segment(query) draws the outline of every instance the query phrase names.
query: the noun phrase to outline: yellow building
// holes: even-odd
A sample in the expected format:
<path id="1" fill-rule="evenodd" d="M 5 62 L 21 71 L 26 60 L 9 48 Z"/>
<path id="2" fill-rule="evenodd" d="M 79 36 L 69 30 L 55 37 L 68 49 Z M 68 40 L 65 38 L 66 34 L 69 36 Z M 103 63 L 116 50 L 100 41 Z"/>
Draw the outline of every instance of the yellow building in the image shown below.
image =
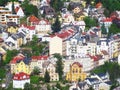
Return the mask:
<path id="1" fill-rule="evenodd" d="M 14 26 L 10 26 L 9 28 L 8 26 L 7 32 L 11 33 L 12 34 L 16 34 L 18 30 L 18 27 Z"/>
<path id="2" fill-rule="evenodd" d="M 74 81 L 83 80 L 86 78 L 86 73 L 83 73 L 82 70 L 82 66 L 79 62 L 75 62 L 71 65 L 70 66 L 70 71 L 68 72 L 66 76 L 66 80 L 70 81 Z"/>
<path id="3" fill-rule="evenodd" d="M 24 72 L 25 73 L 30 74 L 31 73 L 29 65 L 25 64 L 24 61 L 21 61 L 15 65 L 14 69 L 14 73 Z"/>

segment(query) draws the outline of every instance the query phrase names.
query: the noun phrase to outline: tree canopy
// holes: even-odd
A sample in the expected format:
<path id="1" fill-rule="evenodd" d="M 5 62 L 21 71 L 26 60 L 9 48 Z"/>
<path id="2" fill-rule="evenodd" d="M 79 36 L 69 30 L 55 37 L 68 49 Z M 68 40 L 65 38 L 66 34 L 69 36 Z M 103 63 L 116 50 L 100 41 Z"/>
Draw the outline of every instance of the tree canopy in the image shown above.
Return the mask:
<path id="1" fill-rule="evenodd" d="M 105 64 L 99 67 L 95 68 L 92 72 L 93 73 L 104 73 L 108 72 L 110 76 L 110 80 L 113 82 L 115 82 L 116 79 L 120 77 L 120 65 L 118 63 L 114 62 L 105 62 Z M 113 72 L 114 72 L 114 73 L 113 74 Z"/>
<path id="2" fill-rule="evenodd" d="M 87 28 L 91 28 L 93 26 L 97 26 L 98 24 L 96 19 L 88 17 L 85 17 L 84 20 Z"/>
<path id="3" fill-rule="evenodd" d="M 45 82 L 49 83 L 50 81 L 50 76 L 48 71 L 46 70 L 44 77 Z"/>
<path id="4" fill-rule="evenodd" d="M 37 6 L 35 6 L 29 3 L 29 0 L 25 0 L 21 5 L 24 11 L 26 16 L 32 15 L 36 15 L 34 16 L 38 17 L 38 10 Z"/>
<path id="5" fill-rule="evenodd" d="M 56 65 L 56 72 L 57 72 L 59 76 L 59 80 L 62 80 L 63 72 L 63 68 L 64 68 L 62 60 L 62 56 L 59 54 L 54 54 L 54 57 L 57 58 Z"/>
<path id="6" fill-rule="evenodd" d="M 53 7 L 54 8 L 56 12 L 60 11 L 64 4 L 64 0 L 50 0 L 50 4 L 52 8 Z"/>
<path id="7" fill-rule="evenodd" d="M 57 16 L 55 21 L 52 26 L 53 33 L 59 32 L 61 29 L 61 24 L 59 20 L 59 17 Z"/>
<path id="8" fill-rule="evenodd" d="M 120 32 L 120 30 L 117 25 L 113 23 L 109 29 L 109 31 L 108 35 L 110 36 L 111 34 L 115 34 Z"/>

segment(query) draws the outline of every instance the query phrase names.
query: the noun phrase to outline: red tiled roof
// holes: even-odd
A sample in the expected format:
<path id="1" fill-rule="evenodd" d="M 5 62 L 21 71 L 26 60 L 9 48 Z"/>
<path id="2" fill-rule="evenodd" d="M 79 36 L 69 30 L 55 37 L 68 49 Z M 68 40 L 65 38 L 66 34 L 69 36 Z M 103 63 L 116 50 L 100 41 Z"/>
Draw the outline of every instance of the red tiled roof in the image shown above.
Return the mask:
<path id="1" fill-rule="evenodd" d="M 23 72 L 21 72 L 19 73 L 14 75 L 13 80 L 23 80 L 30 79 L 30 75 L 27 74 Z"/>
<path id="2" fill-rule="evenodd" d="M 32 14 L 29 18 L 29 21 L 32 22 L 39 22 L 39 19 L 33 15 Z"/>
<path id="3" fill-rule="evenodd" d="M 10 62 L 12 64 L 14 64 L 18 62 L 16 61 L 20 61 L 24 59 L 24 56 L 18 55 L 19 56 L 15 56 Z"/>
<path id="4" fill-rule="evenodd" d="M 35 30 L 35 26 L 28 26 L 24 24 L 21 24 L 20 27 L 24 27 L 29 29 L 30 30 Z"/>
<path id="5" fill-rule="evenodd" d="M 110 18 L 107 18 L 103 19 L 103 22 L 112 22 L 112 19 Z"/>
<path id="6" fill-rule="evenodd" d="M 32 56 L 32 61 L 43 60 L 47 60 L 48 58 L 48 56 L 44 56 L 46 55 L 42 56 Z"/>
<path id="7" fill-rule="evenodd" d="M 74 62 L 72 65 L 72 66 L 76 64 L 77 65 L 80 67 L 82 67 L 82 65 L 78 62 Z"/>
<path id="8" fill-rule="evenodd" d="M 95 61 L 97 61 L 101 59 L 102 59 L 102 55 L 97 55 L 93 56 L 89 55 L 88 56 Z"/>
<path id="9" fill-rule="evenodd" d="M 102 3 L 100 2 L 98 3 L 97 3 L 95 7 L 98 8 L 102 7 Z"/>
<path id="10" fill-rule="evenodd" d="M 16 14 L 18 12 L 19 8 L 20 7 L 16 7 L 15 10 Z"/>
<path id="11" fill-rule="evenodd" d="M 35 30 L 35 26 L 28 26 L 26 27 L 30 30 Z"/>

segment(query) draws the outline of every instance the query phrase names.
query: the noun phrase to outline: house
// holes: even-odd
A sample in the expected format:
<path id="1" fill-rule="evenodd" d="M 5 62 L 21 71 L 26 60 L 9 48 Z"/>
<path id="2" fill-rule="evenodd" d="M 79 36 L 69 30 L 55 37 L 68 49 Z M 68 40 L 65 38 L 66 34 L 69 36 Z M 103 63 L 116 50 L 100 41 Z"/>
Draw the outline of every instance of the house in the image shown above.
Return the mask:
<path id="1" fill-rule="evenodd" d="M 113 20 L 118 19 L 119 21 L 120 17 L 120 11 L 119 11 L 115 10 L 117 11 L 112 12 L 110 16 L 111 19 Z"/>
<path id="2" fill-rule="evenodd" d="M 110 58 L 113 58 L 118 57 L 119 53 L 119 50 L 120 46 L 119 48 L 120 38 L 120 34 L 118 34 L 120 33 L 116 34 L 112 36 L 111 36 L 109 44 L 109 54 Z"/>
<path id="3" fill-rule="evenodd" d="M 40 36 L 48 35 L 48 33 L 52 32 L 51 27 L 51 25 L 49 21 L 45 19 L 41 19 L 38 23 L 37 25 L 36 23 L 36 27 L 35 30 L 36 28 L 36 33 Z"/>
<path id="4" fill-rule="evenodd" d="M 33 56 L 31 57 L 31 61 L 29 65 L 30 65 L 31 72 L 32 71 L 33 71 L 35 67 L 38 67 L 40 70 L 41 73 L 43 69 L 43 63 L 47 61 L 48 60 L 48 56 L 44 56 L 46 55 L 42 56 Z"/>
<path id="5" fill-rule="evenodd" d="M 8 10 L 0 10 L 0 23 L 2 24 L 6 24 L 7 22 L 7 17 L 6 16 L 10 14 L 12 14 L 12 12 Z"/>
<path id="6" fill-rule="evenodd" d="M 93 89 L 98 90 L 99 89 L 99 85 L 101 82 L 98 78 L 94 77 L 95 78 L 86 78 L 85 81 L 88 85 L 93 87 Z"/>
<path id="7" fill-rule="evenodd" d="M 67 39 L 71 38 L 75 33 L 73 30 L 74 29 L 65 29 L 67 30 L 63 30 L 59 33 L 54 34 L 56 35 L 51 35 L 51 38 L 49 44 L 49 55 L 53 54 L 58 53 L 62 55 L 66 55 L 66 43 Z"/>
<path id="8" fill-rule="evenodd" d="M 20 72 L 24 72 L 25 73 L 30 74 L 31 72 L 30 68 L 29 63 L 31 59 L 26 57 L 20 56 L 16 56 L 18 57 L 14 57 L 10 62 L 11 68 L 11 73 L 15 73 L 15 74 Z"/>
<path id="9" fill-rule="evenodd" d="M 8 26 L 7 31 L 9 34 L 16 34 L 18 30 L 18 25 L 14 22 L 8 22 L 7 25 Z"/>
<path id="10" fill-rule="evenodd" d="M 7 8 L 8 8 L 10 12 L 11 10 L 12 12 L 12 2 L 8 2 L 6 6 L 4 7 Z M 14 8 L 21 6 L 20 5 L 20 3 L 18 2 L 14 2 Z"/>
<path id="11" fill-rule="evenodd" d="M 8 14 L 10 15 L 6 15 L 6 22 L 14 22 L 19 25 L 20 23 L 20 17 L 18 15 L 14 14 Z"/>
<path id="12" fill-rule="evenodd" d="M 25 36 L 21 35 L 21 33 L 16 33 L 18 34 L 13 34 L 10 36 L 5 40 L 5 44 L 10 48 L 8 49 L 19 49 L 19 48 L 23 43 L 24 45 L 23 41 L 23 37 Z"/>
<path id="13" fill-rule="evenodd" d="M 40 14 L 45 16 L 46 18 L 50 18 L 54 17 L 55 13 L 55 10 L 49 5 L 44 5 L 39 8 L 39 12 Z"/>
<path id="14" fill-rule="evenodd" d="M 63 22 L 66 23 L 74 22 L 74 16 L 71 14 L 65 14 L 63 17 L 64 21 L 63 19 Z"/>
<path id="15" fill-rule="evenodd" d="M 29 25 L 30 23 L 31 26 L 35 26 L 37 23 L 38 25 L 39 19 L 33 15 L 32 15 L 28 17 L 27 20 L 27 24 Z"/>
<path id="16" fill-rule="evenodd" d="M 57 72 L 56 74 L 56 68 L 55 64 L 54 64 L 49 61 L 47 61 L 43 63 L 43 67 L 44 73 L 45 75 L 46 69 L 49 73 L 50 77 L 50 81 L 58 81 L 59 80 L 59 76 Z"/>
<path id="17" fill-rule="evenodd" d="M 71 81 L 77 81 L 82 80 L 83 81 L 86 77 L 87 76 L 86 73 L 83 72 L 82 69 L 83 66 L 78 62 L 74 62 L 71 66 L 70 64 L 70 70 L 67 74 L 66 76 L 66 80 Z"/>
<path id="18" fill-rule="evenodd" d="M 24 85 L 27 83 L 31 84 L 30 83 L 30 75 L 23 72 L 22 72 L 15 74 L 13 77 L 13 88 L 16 88 L 21 89 L 19 88 L 24 89 Z"/>
<path id="19" fill-rule="evenodd" d="M 23 41 L 26 42 L 33 40 L 32 39 L 34 34 L 35 36 L 36 33 L 35 26 L 33 26 L 21 25 L 18 30 L 18 32 L 23 32 L 21 33 L 25 34 L 26 40 Z"/>
<path id="20" fill-rule="evenodd" d="M 98 40 L 97 43 L 96 52 L 97 54 L 101 54 L 101 52 L 104 53 L 101 51 L 105 51 L 108 52 L 109 48 L 109 40 L 105 38 L 100 38 L 99 42 Z"/>
<path id="21" fill-rule="evenodd" d="M 25 16 L 22 8 L 20 7 L 16 7 L 15 10 L 16 14 L 21 17 L 24 17 Z"/>
<path id="22" fill-rule="evenodd" d="M 112 85 L 112 84 L 109 80 L 108 82 L 104 82 L 99 84 L 99 90 L 110 90 L 110 89 Z"/>

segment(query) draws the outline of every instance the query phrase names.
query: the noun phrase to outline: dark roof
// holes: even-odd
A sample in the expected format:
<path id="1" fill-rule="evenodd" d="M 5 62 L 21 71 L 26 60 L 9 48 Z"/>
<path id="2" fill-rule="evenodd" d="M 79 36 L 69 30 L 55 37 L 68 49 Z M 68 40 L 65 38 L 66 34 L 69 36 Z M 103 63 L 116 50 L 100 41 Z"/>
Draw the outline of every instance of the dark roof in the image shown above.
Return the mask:
<path id="1" fill-rule="evenodd" d="M 106 76 L 106 73 L 101 73 L 97 74 L 99 77 L 102 77 Z"/>
<path id="2" fill-rule="evenodd" d="M 89 80 L 91 82 L 98 81 L 98 79 L 96 78 L 86 78 L 86 80 Z"/>
<path id="3" fill-rule="evenodd" d="M 10 26 L 17 27 L 19 26 L 14 22 L 7 22 L 7 26 L 10 27 Z"/>
<path id="4" fill-rule="evenodd" d="M 25 64 L 29 64 L 31 60 L 31 58 L 25 57 L 23 61 Z"/>
<path id="5" fill-rule="evenodd" d="M 108 81 L 104 83 L 107 83 L 105 84 L 112 85 L 112 82 L 110 81 Z"/>

